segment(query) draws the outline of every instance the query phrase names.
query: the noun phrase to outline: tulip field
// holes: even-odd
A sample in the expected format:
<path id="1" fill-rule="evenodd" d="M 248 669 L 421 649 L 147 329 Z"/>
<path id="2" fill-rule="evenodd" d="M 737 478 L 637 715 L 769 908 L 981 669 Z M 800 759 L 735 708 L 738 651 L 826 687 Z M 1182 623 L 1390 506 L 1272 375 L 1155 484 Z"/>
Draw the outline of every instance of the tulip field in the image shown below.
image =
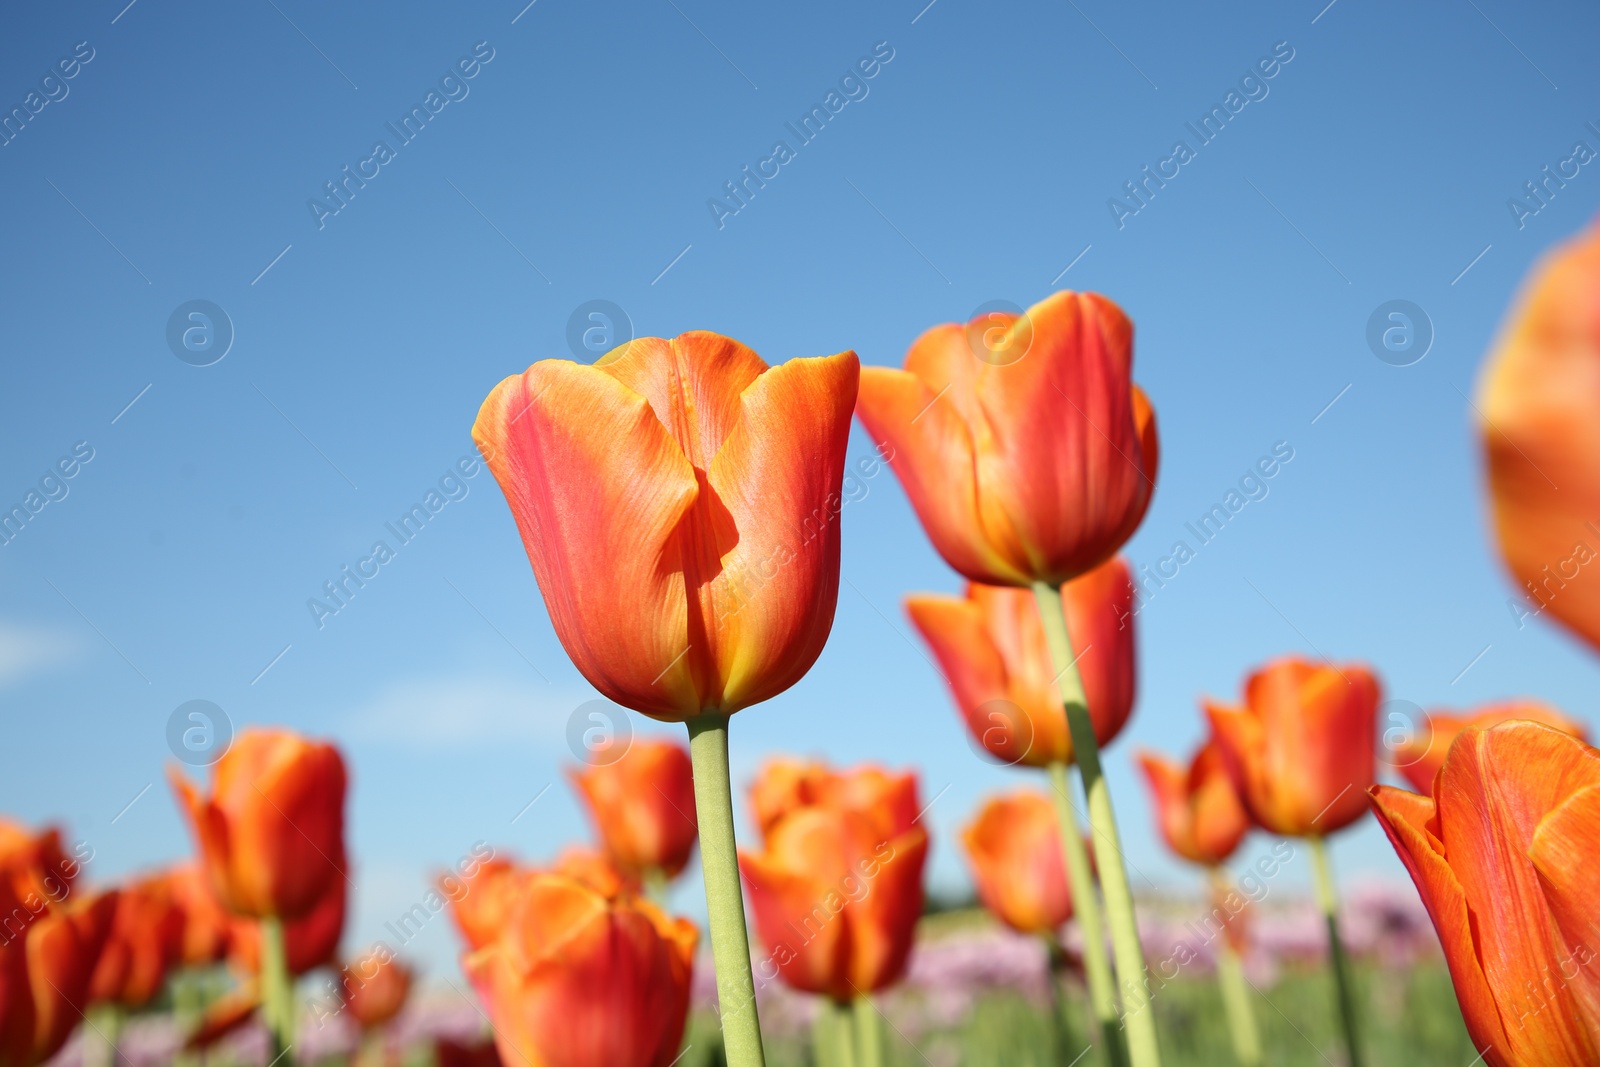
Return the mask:
<path id="1" fill-rule="evenodd" d="M 19 228 L 0 318 L 23 495 L 1 516 L 0 1067 L 1600 1067 L 1600 768 L 1589 671 L 1600 668 L 1600 336 L 1600 222 L 1592 220 L 1600 122 L 1565 110 L 1591 99 L 1593 11 L 1521 13 L 1495 0 L 1422 15 L 1326 1 L 1195 14 L 1106 4 L 733 9 L 714 0 L 628 5 L 233 5 L 227 10 L 122 1 L 8 13 L 0 69 L 43 77 L 0 86 L 0 182 Z M 1448 130 L 1453 173 L 1398 180 Z M 1561 132 L 1525 167 L 1520 139 L 1558 112 Z M 1473 198 L 1495 200 L 1497 231 L 1470 229 Z"/>

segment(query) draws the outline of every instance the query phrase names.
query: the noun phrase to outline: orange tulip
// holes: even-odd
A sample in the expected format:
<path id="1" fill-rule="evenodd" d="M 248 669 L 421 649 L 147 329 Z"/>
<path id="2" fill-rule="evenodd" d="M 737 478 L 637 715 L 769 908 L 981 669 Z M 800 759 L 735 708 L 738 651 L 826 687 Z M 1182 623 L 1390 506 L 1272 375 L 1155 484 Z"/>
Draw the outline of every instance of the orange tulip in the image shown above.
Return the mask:
<path id="1" fill-rule="evenodd" d="M 769 965 L 793 988 L 827 995 L 840 1002 L 890 986 L 904 974 L 923 900 L 922 875 L 928 844 L 926 830 L 916 823 L 915 775 L 892 776 L 874 767 L 837 776 L 812 768 L 813 785 L 801 791 L 812 797 L 778 814 L 767 828 L 763 853 L 740 852 L 740 862 L 758 929 L 770 955 Z M 795 765 L 779 764 L 787 778 Z"/>
<path id="2" fill-rule="evenodd" d="M 1600 648 L 1600 568 L 1592 566 L 1600 548 L 1600 390 L 1600 224 L 1547 256 L 1527 282 L 1520 304 L 1498 342 L 1480 381 L 1478 404 L 1494 522 L 1505 564 L 1525 589 L 1526 607 L 1518 610 L 1519 623 L 1530 614 L 1548 612 L 1595 648 Z"/>
<path id="3" fill-rule="evenodd" d="M 752 814 L 762 833 L 768 833 L 781 817 L 801 808 L 815 806 L 843 807 L 880 812 L 890 827 L 908 828 L 915 822 L 919 813 L 916 776 L 911 773 L 896 774 L 871 765 L 840 773 L 819 762 L 778 757 L 767 761 L 749 791 Z"/>
<path id="4" fill-rule="evenodd" d="M 206 798 L 174 768 L 171 781 L 192 824 L 203 861 L 220 900 L 235 914 L 258 918 L 270 916 L 290 920 L 303 916 L 324 899 L 331 884 L 342 879 L 343 832 L 346 777 L 343 761 L 333 745 L 308 741 L 286 730 L 245 729 L 216 764 L 212 795 Z"/>
<path id="5" fill-rule="evenodd" d="M 624 894 L 638 894 L 642 887 L 637 876 L 618 867 L 608 855 L 585 846 L 570 846 L 562 852 L 551 867 L 551 871 L 577 880 L 609 899 L 613 899 Z"/>
<path id="6" fill-rule="evenodd" d="M 441 878 L 437 884 L 449 900 L 452 918 L 466 943 L 473 949 L 482 948 L 494 940 L 508 920 L 511 908 L 517 897 L 517 888 L 526 873 L 505 856 L 496 855 L 477 866 L 475 870 L 457 879 L 452 876 Z"/>
<path id="7" fill-rule="evenodd" d="M 1243 707 L 1207 703 L 1206 709 L 1220 750 L 1241 799 L 1254 822 L 1270 832 L 1288 836 L 1325 836 L 1365 815 L 1364 791 L 1374 783 L 1376 770 L 1376 714 L 1380 690 L 1376 675 L 1361 666 L 1317 665 L 1295 656 L 1276 659 L 1249 677 Z"/>
<path id="8" fill-rule="evenodd" d="M 678 1053 L 688 1009 L 696 928 L 685 919 L 670 919 L 647 900 L 630 896 L 609 899 L 575 879 L 539 871 L 522 880 L 508 921 L 494 941 L 464 957 L 463 966 L 492 1018 L 501 1061 L 526 1067 L 666 1067 Z"/>
<path id="9" fill-rule="evenodd" d="M 371 1030 L 381 1026 L 399 1014 L 405 1004 L 411 988 L 413 975 L 407 966 L 384 950 L 368 954 L 343 968 L 340 987 L 344 1005 L 362 1030 Z"/>
<path id="10" fill-rule="evenodd" d="M 1469 726 L 1455 739 L 1427 797 L 1380 785 L 1372 789 L 1372 807 L 1417 886 L 1439 934 L 1468 1032 L 1489 1067 L 1571 1067 L 1600 1063 L 1600 963 L 1597 959 L 1600 903 L 1600 751 L 1557 730 L 1531 722 L 1514 721 L 1488 727 Z"/>
<path id="11" fill-rule="evenodd" d="M 80 864 L 63 850 L 59 828 L 49 827 L 34 834 L 22 825 L 0 818 L 0 870 L 8 873 L 16 893 L 22 902 L 35 910 L 34 901 L 43 906 L 64 901 L 69 894 L 73 883 L 80 871 Z"/>
<path id="12" fill-rule="evenodd" d="M 336 877 L 327 885 L 322 896 L 309 911 L 298 917 L 284 922 L 285 952 L 289 974 L 299 976 L 330 962 L 336 957 L 345 922 L 347 905 L 347 880 L 343 853 L 336 856 Z M 260 925 L 254 920 L 236 918 L 232 921 L 229 955 L 237 969 L 248 975 L 258 975 L 260 967 Z"/>
<path id="13" fill-rule="evenodd" d="M 558 637 L 579 671 L 608 698 L 662 720 L 683 721 L 707 712 L 727 714 L 774 696 L 800 680 L 819 654 L 831 627 L 838 586 L 840 486 L 859 369 L 855 353 L 793 360 L 772 369 L 743 344 L 710 332 L 689 332 L 671 340 L 640 337 L 589 366 L 549 359 L 499 383 L 482 405 L 472 434 L 511 505 Z"/>
<path id="14" fill-rule="evenodd" d="M 1197 751 L 1187 767 L 1150 752 L 1140 752 L 1138 759 L 1147 783 L 1160 832 L 1173 852 L 1190 862 L 1210 867 L 1220 865 L 1232 855 L 1250 828 L 1249 817 L 1237 793 L 1217 741 L 1212 738 Z"/>
<path id="15" fill-rule="evenodd" d="M 613 762 L 567 772 L 583 797 L 606 851 L 619 866 L 639 876 L 657 870 L 669 878 L 675 877 L 687 863 L 697 835 L 691 759 L 683 745 L 662 739 L 636 739 L 624 756 Z"/>
<path id="16" fill-rule="evenodd" d="M 1394 766 L 1418 792 L 1430 793 L 1434 778 L 1455 738 L 1469 726 L 1485 727 L 1510 720 L 1526 720 L 1540 723 L 1583 740 L 1587 739 L 1587 729 L 1548 706 L 1533 700 L 1516 700 L 1491 705 L 1471 714 L 1458 715 L 1440 711 L 1429 712 L 1420 729 L 1394 746 L 1391 758 Z"/>
<path id="17" fill-rule="evenodd" d="M 196 863 L 190 862 L 173 869 L 168 876 L 168 885 L 182 917 L 183 927 L 177 961 L 188 966 L 200 966 L 221 961 L 227 952 L 231 918 L 217 899 L 206 872 Z"/>
<path id="18" fill-rule="evenodd" d="M 1074 913 L 1062 853 L 1062 843 L 1054 805 L 1048 797 L 1027 790 L 989 799 L 962 832 L 961 839 L 967 851 L 981 901 L 997 918 L 1023 934 L 1050 934 L 1059 929 Z"/>
<path id="19" fill-rule="evenodd" d="M 81 1021 L 89 999 L 89 984 L 118 906 L 116 892 L 80 897 L 33 914 L 10 880 L 0 879 L 0 1024 L 0 1067 L 32 1067 L 54 1056 Z"/>
<path id="20" fill-rule="evenodd" d="M 857 412 L 870 434 L 882 444 L 934 546 L 952 567 L 973 582 L 995 585 L 1059 584 L 1089 571 L 1111 557 L 1140 524 L 1153 492 L 1159 454 L 1154 415 L 1146 396 L 1131 382 L 1133 326 L 1122 310 L 1104 296 L 1063 291 L 1036 304 L 1020 317 L 998 315 L 931 328 L 911 346 L 903 370 L 868 366 L 862 372 Z"/>
<path id="21" fill-rule="evenodd" d="M 969 584 L 964 598 L 933 595 L 908 596 L 906 610 L 935 655 L 971 733 L 987 751 L 1001 761 L 1041 767 L 1073 760 L 1074 752 L 1050 654 L 1035 598 L 1028 590 Z M 1127 563 L 1118 556 L 1062 587 L 1063 608 L 1097 739 L 1102 746 L 1113 740 L 1129 719 L 1135 698 L 1136 658 L 1131 608 L 1133 587 Z"/>
<path id="22" fill-rule="evenodd" d="M 164 874 L 131 882 L 119 891 L 110 932 L 100 953 L 90 981 L 89 998 L 92 1002 L 115 1004 L 128 1009 L 142 1008 L 162 990 L 167 974 L 182 948 L 183 916 Z"/>

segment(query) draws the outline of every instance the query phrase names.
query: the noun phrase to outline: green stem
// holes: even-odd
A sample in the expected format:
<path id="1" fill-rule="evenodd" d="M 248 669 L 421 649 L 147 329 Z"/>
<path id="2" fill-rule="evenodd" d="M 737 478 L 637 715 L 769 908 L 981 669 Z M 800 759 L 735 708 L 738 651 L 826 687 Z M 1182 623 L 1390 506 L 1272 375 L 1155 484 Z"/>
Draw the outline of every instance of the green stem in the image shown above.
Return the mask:
<path id="1" fill-rule="evenodd" d="M 1137 922 L 1109 789 L 1102 772 L 1098 746 L 1067 629 L 1060 590 L 1044 582 L 1034 582 L 1033 589 L 1054 666 L 1059 672 L 1059 682 L 1076 763 L 1083 780 L 1100 881 L 1123 1002 L 1123 1019 L 1131 1067 L 1160 1067 L 1160 1056 L 1149 987 Z"/>
<path id="2" fill-rule="evenodd" d="M 1072 793 L 1072 786 L 1066 764 L 1058 761 L 1048 766 L 1064 860 L 1076 918 L 1083 941 L 1083 961 L 1090 1002 L 1100 1037 L 1110 1064 L 1119 1067 L 1126 1063 L 1126 1047 L 1119 1016 L 1116 990 L 1105 943 L 1098 896 Z"/>
<path id="3" fill-rule="evenodd" d="M 119 1006 L 113 1003 L 102 1003 L 90 1008 L 86 1016 L 92 1036 L 86 1035 L 84 1063 L 88 1067 L 116 1067 L 118 1059 L 117 1043 L 123 1020 L 123 1013 Z"/>
<path id="4" fill-rule="evenodd" d="M 840 1003 L 830 998 L 824 998 L 813 1028 L 814 1060 L 822 1067 L 857 1067 L 854 1027 L 849 1005 Z"/>
<path id="5" fill-rule="evenodd" d="M 1241 1067 L 1258 1067 L 1262 1062 L 1260 1035 L 1240 957 L 1228 937 L 1228 931 L 1223 929 L 1217 955 L 1218 975 L 1235 1056 Z M 1217 867 L 1211 867 L 1210 876 L 1215 889 L 1214 898 L 1222 899 L 1230 888 L 1225 874 Z"/>
<path id="6" fill-rule="evenodd" d="M 265 917 L 260 920 L 261 961 L 261 991 L 264 1019 L 272 1039 L 272 1061 L 275 1062 L 292 1048 L 294 1037 L 294 1023 L 293 984 L 288 968 L 283 921 L 275 917 Z"/>
<path id="7" fill-rule="evenodd" d="M 645 895 L 650 901 L 663 909 L 667 911 L 667 897 L 670 887 L 670 881 L 662 868 L 652 867 L 644 871 L 642 878 L 642 885 Z"/>
<path id="8" fill-rule="evenodd" d="M 687 721 L 699 828 L 699 839 L 723 1037 L 728 1067 L 765 1067 L 736 848 L 728 757 L 728 716 L 708 712 Z"/>
<path id="9" fill-rule="evenodd" d="M 885 1061 L 884 1038 L 881 1015 L 868 994 L 859 994 L 854 1000 L 854 1011 L 858 1041 L 860 1067 L 883 1067 Z"/>
<path id="10" fill-rule="evenodd" d="M 1324 841 L 1319 835 L 1308 838 L 1312 857 L 1318 903 L 1325 917 L 1329 935 L 1329 952 L 1336 983 L 1339 1007 L 1347 1046 L 1350 1067 L 1363 1067 L 1364 1061 L 1358 1031 L 1353 977 L 1339 932 L 1337 891 Z"/>

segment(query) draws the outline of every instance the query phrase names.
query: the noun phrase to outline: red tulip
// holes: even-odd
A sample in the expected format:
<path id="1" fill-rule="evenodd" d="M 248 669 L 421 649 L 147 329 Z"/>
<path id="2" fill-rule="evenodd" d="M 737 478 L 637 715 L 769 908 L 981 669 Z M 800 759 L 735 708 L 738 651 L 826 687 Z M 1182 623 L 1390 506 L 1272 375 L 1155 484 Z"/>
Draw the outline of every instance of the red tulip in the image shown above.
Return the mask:
<path id="1" fill-rule="evenodd" d="M 1072 916 L 1073 906 L 1063 859 L 1059 826 L 1052 801 L 1039 793 L 1024 791 L 989 799 L 962 833 L 981 901 L 997 918 L 1023 934 L 1052 934 Z"/>
<path id="2" fill-rule="evenodd" d="M 870 434 L 888 448 L 891 462 L 935 547 L 952 567 L 975 583 L 1025 586 L 1036 580 L 1058 585 L 1109 560 L 1140 524 L 1153 492 L 1158 456 L 1154 414 L 1144 394 L 1131 381 L 1133 325 L 1119 308 L 1101 295 L 1058 292 L 1018 317 L 999 315 L 931 328 L 912 345 L 903 370 L 869 367 L 862 371 L 857 413 Z"/>
<path id="3" fill-rule="evenodd" d="M 626 895 L 610 900 L 578 880 L 539 871 L 521 881 L 508 921 L 494 941 L 465 957 L 462 963 L 492 1018 L 501 1061 L 531 1067 L 667 1067 L 678 1054 L 688 1008 L 696 928 L 685 919 L 669 919 L 647 900 Z"/>
<path id="4" fill-rule="evenodd" d="M 906 599 L 908 613 L 935 655 L 971 733 L 988 752 L 1004 762 L 1041 766 L 1072 761 L 1074 754 L 1064 708 L 1056 684 L 1059 672 L 1053 665 L 1035 598 L 1028 590 L 969 584 L 964 598 L 921 594 Z M 1062 587 L 1063 608 L 1096 737 L 1102 746 L 1113 740 L 1127 722 L 1134 704 L 1136 671 L 1131 579 L 1126 562 L 1118 556 Z"/>
<path id="5" fill-rule="evenodd" d="M 1255 822 L 1270 832 L 1290 836 L 1325 836 L 1355 821 L 1367 811 L 1363 795 L 1376 779 L 1376 713 L 1380 690 L 1376 675 L 1361 666 L 1317 665 L 1295 656 L 1276 659 L 1247 679 L 1244 706 L 1206 705 L 1218 746 L 1243 803 Z"/>
<path id="6" fill-rule="evenodd" d="M 385 950 L 369 954 L 349 964 L 343 969 L 340 989 L 345 1007 L 362 1030 L 372 1030 L 391 1020 L 402 1010 L 409 994 L 413 978 L 411 970 Z"/>
<path id="7" fill-rule="evenodd" d="M 1250 828 L 1249 817 L 1237 793 L 1218 743 L 1212 738 L 1197 751 L 1187 767 L 1150 752 L 1141 752 L 1137 758 L 1145 775 L 1159 829 L 1172 852 L 1191 862 L 1210 867 L 1220 865 L 1232 855 Z"/>
<path id="8" fill-rule="evenodd" d="M 216 764 L 212 796 L 205 797 L 175 769 L 170 777 L 192 825 L 203 860 L 219 899 L 235 914 L 258 918 L 270 916 L 292 921 L 323 902 L 331 883 L 342 881 L 343 831 L 346 776 L 342 758 L 332 745 L 308 741 L 285 730 L 245 729 Z"/>
<path id="9" fill-rule="evenodd" d="M 683 745 L 660 739 L 636 739 L 621 758 L 611 763 L 570 770 L 569 775 L 583 797 L 607 853 L 621 867 L 639 877 L 655 870 L 670 878 L 675 877 L 687 863 L 697 835 L 691 759 Z"/>
<path id="10" fill-rule="evenodd" d="M 284 923 L 285 952 L 289 974 L 298 976 L 335 960 L 346 917 L 348 880 L 345 874 L 345 860 L 341 852 L 336 858 L 337 877 L 325 888 L 323 895 L 307 913 Z M 257 921 L 235 918 L 232 923 L 229 954 L 236 967 L 248 975 L 260 974 L 260 927 Z"/>
<path id="11" fill-rule="evenodd" d="M 1561 732 L 1533 722 L 1513 721 L 1489 727 L 1469 726 L 1456 737 L 1427 797 L 1380 785 L 1372 789 L 1372 807 L 1417 886 L 1438 932 L 1468 1031 L 1488 1067 L 1575 1067 L 1600 1063 L 1600 967 L 1596 967 L 1600 901 L 1600 751 Z"/>
<path id="12" fill-rule="evenodd" d="M 81 869 L 80 864 L 63 850 L 59 828 L 49 827 L 36 833 L 19 824 L 0 818 L 0 871 L 9 872 L 14 890 L 21 902 L 33 909 L 64 901 Z"/>
<path id="13" fill-rule="evenodd" d="M 1430 792 L 1434 778 L 1455 738 L 1469 726 L 1487 727 L 1503 721 L 1522 720 L 1538 722 L 1586 741 L 1588 733 L 1583 726 L 1544 704 L 1530 700 L 1516 700 L 1487 706 L 1474 713 L 1459 715 L 1441 711 L 1429 712 L 1420 729 L 1393 746 L 1392 759 L 1395 767 L 1418 792 Z"/>
<path id="14" fill-rule="evenodd" d="M 117 909 L 117 894 L 82 895 L 34 914 L 16 890 L 13 879 L 0 879 L 0 1000 L 0 1067 L 33 1067 L 53 1057 L 81 1021 L 89 999 L 90 981 Z"/>
<path id="15" fill-rule="evenodd" d="M 173 869 L 168 876 L 168 885 L 182 917 L 183 927 L 177 961 L 189 966 L 202 966 L 220 961 L 226 956 L 232 919 L 217 899 L 207 874 L 197 863 L 190 862 Z"/>
<path id="16" fill-rule="evenodd" d="M 111 930 L 100 953 L 90 981 L 89 1000 L 99 1003 L 109 1003 L 131 1009 L 142 1008 L 162 990 L 169 968 L 176 962 L 182 947 L 183 915 L 164 874 L 131 882 L 119 891 Z"/>
<path id="17" fill-rule="evenodd" d="M 481 408 L 473 433 L 515 516 L 557 635 L 579 671 L 609 699 L 663 720 L 686 720 L 704 713 L 728 714 L 778 694 L 800 679 L 819 655 L 833 621 L 839 569 L 839 494 L 859 364 L 853 351 L 769 367 L 752 350 L 714 332 L 691 332 L 670 340 L 640 337 L 592 366 L 546 359 L 497 385 Z"/>

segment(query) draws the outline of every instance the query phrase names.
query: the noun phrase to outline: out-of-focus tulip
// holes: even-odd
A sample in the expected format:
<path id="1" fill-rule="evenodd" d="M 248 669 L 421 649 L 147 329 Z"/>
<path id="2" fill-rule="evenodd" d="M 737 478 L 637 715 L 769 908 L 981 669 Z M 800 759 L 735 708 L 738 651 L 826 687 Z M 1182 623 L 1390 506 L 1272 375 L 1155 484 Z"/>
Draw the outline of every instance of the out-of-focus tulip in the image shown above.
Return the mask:
<path id="1" fill-rule="evenodd" d="M 1021 933 L 1048 934 L 1057 930 L 1072 916 L 1073 905 L 1062 855 L 1062 842 L 1053 803 L 1048 797 L 1027 790 L 989 799 L 962 832 L 961 839 L 967 851 L 981 901 L 999 919 Z"/>
<path id="2" fill-rule="evenodd" d="M 1150 752 L 1141 752 L 1137 758 L 1144 773 L 1161 834 L 1172 851 L 1190 862 L 1210 867 L 1221 864 L 1231 856 L 1250 828 L 1250 821 L 1234 785 L 1216 740 L 1208 740 L 1195 754 L 1187 767 Z"/>
<path id="3" fill-rule="evenodd" d="M 307 740 L 287 730 L 245 729 L 215 765 L 212 794 L 207 797 L 174 769 L 171 782 L 192 824 L 202 860 L 220 900 L 233 913 L 254 918 L 273 917 L 290 921 L 306 914 L 324 899 L 331 883 L 344 880 L 338 862 L 342 857 L 346 774 L 342 758 L 332 745 Z"/>
<path id="4" fill-rule="evenodd" d="M 55 1055 L 81 1021 L 89 999 L 90 982 L 117 908 L 117 894 L 79 895 L 37 913 L 31 911 L 10 880 L 0 879 L 0 996 L 0 1067 L 33 1067 Z"/>
<path id="5" fill-rule="evenodd" d="M 63 848 L 59 829 L 51 826 L 34 833 L 20 824 L 0 818 L 0 872 L 11 880 L 14 891 L 24 905 L 35 909 L 35 901 L 45 906 L 65 900 L 81 868 L 76 859 L 69 857 Z"/>
<path id="6" fill-rule="evenodd" d="M 1600 418 L 1600 224 L 1552 253 L 1536 268 L 1482 375 L 1477 399 L 1494 521 L 1505 563 L 1525 589 L 1526 614 L 1547 611 L 1595 648 L 1600 648 L 1600 567 L 1592 566 L 1600 552 Z"/>
<path id="7" fill-rule="evenodd" d="M 1439 934 L 1468 1031 L 1489 1067 L 1575 1067 L 1600 1063 L 1600 863 L 1600 752 L 1569 735 L 1536 723 L 1512 721 L 1486 728 L 1469 727 L 1456 737 L 1427 797 L 1380 785 L 1372 790 L 1372 806 L 1423 898 Z"/>
<path id="8" fill-rule="evenodd" d="M 1487 727 L 1504 721 L 1525 720 L 1540 723 L 1586 741 L 1587 732 L 1584 726 L 1546 705 L 1532 700 L 1517 700 L 1489 705 L 1473 713 L 1459 715 L 1437 710 L 1429 712 L 1420 727 L 1394 745 L 1388 757 L 1395 767 L 1419 793 L 1430 793 L 1435 774 L 1443 764 L 1450 746 L 1458 735 L 1469 726 Z"/>
<path id="9" fill-rule="evenodd" d="M 913 773 L 895 773 L 870 765 L 840 772 L 821 762 L 779 757 L 766 761 L 749 791 L 750 807 L 758 826 L 764 835 L 785 815 L 800 808 L 818 806 L 849 808 L 880 813 L 888 826 L 906 829 L 914 823 L 919 813 L 917 779 Z"/>
<path id="10" fill-rule="evenodd" d="M 208 875 L 197 863 L 189 862 L 174 868 L 168 875 L 168 886 L 182 917 L 183 930 L 179 943 L 178 962 L 187 966 L 202 966 L 220 961 L 226 956 L 232 920 L 217 899 Z"/>
<path id="11" fill-rule="evenodd" d="M 413 974 L 406 965 L 385 950 L 369 954 L 348 964 L 341 974 L 340 989 L 344 1005 L 362 1030 L 371 1030 L 381 1026 L 399 1014 L 404 1006 L 411 989 Z"/>
<path id="12" fill-rule="evenodd" d="M 1376 717 L 1380 688 L 1375 674 L 1360 665 L 1318 665 L 1297 657 L 1282 657 L 1251 675 L 1246 684 L 1243 707 L 1207 704 L 1215 739 L 1246 810 L 1257 824 L 1270 832 L 1290 836 L 1326 836 L 1366 814 L 1365 792 L 1375 781 L 1377 732 Z"/>
<path id="13" fill-rule="evenodd" d="M 307 913 L 284 923 L 285 954 L 289 973 L 295 977 L 335 960 L 345 922 L 347 905 L 347 880 L 343 853 L 336 857 L 337 876 L 325 889 L 323 895 Z M 261 964 L 259 922 L 237 918 L 232 921 L 229 955 L 236 968 L 250 975 L 258 974 Z"/>
<path id="14" fill-rule="evenodd" d="M 618 867 L 607 854 L 585 846 L 571 846 L 562 851 L 551 866 L 551 871 L 580 881 L 609 899 L 613 899 L 625 893 L 636 894 L 642 889 L 637 875 Z"/>
<path id="15" fill-rule="evenodd" d="M 763 852 L 740 852 L 741 865 L 758 928 L 770 956 L 766 964 L 797 990 L 824 994 L 842 1003 L 893 984 L 904 974 L 923 900 L 922 875 L 928 844 L 927 832 L 917 822 L 915 775 L 892 775 L 873 767 L 856 771 L 831 775 L 814 770 L 803 793 L 813 798 L 776 814 L 766 831 Z M 791 778 L 794 764 L 780 764 L 782 776 Z"/>
<path id="16" fill-rule="evenodd" d="M 728 714 L 781 693 L 801 678 L 819 655 L 831 626 L 838 593 L 840 487 L 859 368 L 854 352 L 792 361 L 770 368 L 750 348 L 713 332 L 690 332 L 673 339 L 638 338 L 591 366 L 546 359 L 497 385 L 481 408 L 472 434 L 511 505 L 558 637 L 579 671 L 608 698 L 659 719 L 681 722 L 706 712 Z"/>
<path id="17" fill-rule="evenodd" d="M 1153 409 L 1140 389 L 1131 382 L 1133 324 L 1113 302 L 1098 294 L 1063 291 L 1050 296 L 1019 317 L 994 313 L 965 324 L 945 324 L 927 331 L 910 347 L 903 370 L 868 366 L 862 371 L 857 414 L 886 453 L 933 544 L 950 565 L 973 582 L 1024 586 L 1036 580 L 1056 585 L 1087 572 L 1111 557 L 1140 524 L 1153 492 L 1159 454 Z"/>
<path id="18" fill-rule="evenodd" d="M 254 977 L 249 977 L 208 1005 L 198 1025 L 184 1039 L 183 1046 L 186 1051 L 209 1049 L 226 1037 L 240 1030 L 253 1020 L 261 1006 L 259 983 Z"/>
<path id="19" fill-rule="evenodd" d="M 184 918 L 165 875 L 157 875 L 132 882 L 119 890 L 110 932 L 100 953 L 90 982 L 89 999 L 96 1003 L 108 1003 L 131 1009 L 142 1008 L 162 990 L 169 968 L 177 961 L 184 931 Z"/>
<path id="20" fill-rule="evenodd" d="M 964 598 L 933 595 L 908 596 L 906 610 L 937 658 L 969 730 L 985 750 L 1001 761 L 1043 767 L 1055 762 L 1071 762 L 1074 756 L 1066 715 L 1056 683 L 1060 671 L 1054 668 L 1035 597 L 1029 590 L 969 584 Z M 1118 556 L 1062 587 L 1063 609 L 1097 740 L 1103 746 L 1113 740 L 1129 719 L 1135 698 L 1136 661 L 1131 578 L 1126 562 Z"/>
<path id="21" fill-rule="evenodd" d="M 449 900 L 451 916 L 463 938 L 471 949 L 482 948 L 495 939 L 508 920 L 511 908 L 517 897 L 517 886 L 527 872 L 518 868 L 512 860 L 502 855 L 496 855 L 478 865 L 471 873 L 459 878 L 448 876 L 439 880 L 439 887 Z"/>
<path id="22" fill-rule="evenodd" d="M 692 767 L 688 751 L 680 744 L 662 739 L 636 739 L 624 755 L 613 762 L 569 771 L 570 778 L 583 796 L 604 848 L 617 865 L 639 877 L 658 871 L 668 878 L 676 877 L 687 863 L 697 835 Z"/>
<path id="23" fill-rule="evenodd" d="M 537 1067 L 666 1067 L 678 1053 L 688 1009 L 696 928 L 685 919 L 670 919 L 647 900 L 627 895 L 610 900 L 583 883 L 551 872 L 530 873 L 519 885 L 510 918 L 495 940 L 463 958 L 463 966 L 492 1018 L 502 1062 Z"/>
<path id="24" fill-rule="evenodd" d="M 438 1067 L 503 1067 L 493 1040 L 469 1044 L 444 1037 L 437 1037 L 434 1042 L 435 1061 Z"/>

